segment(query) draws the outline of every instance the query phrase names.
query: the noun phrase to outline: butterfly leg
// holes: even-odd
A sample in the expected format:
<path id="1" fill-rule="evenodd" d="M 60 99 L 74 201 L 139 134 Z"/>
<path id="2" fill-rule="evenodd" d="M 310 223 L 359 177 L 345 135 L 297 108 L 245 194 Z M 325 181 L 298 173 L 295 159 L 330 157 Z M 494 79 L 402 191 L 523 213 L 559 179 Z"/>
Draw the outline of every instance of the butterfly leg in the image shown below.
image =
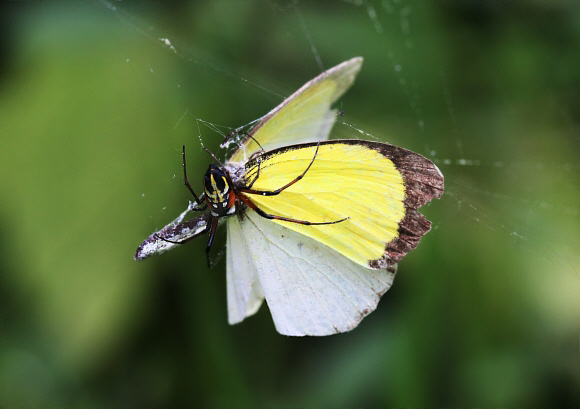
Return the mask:
<path id="1" fill-rule="evenodd" d="M 260 173 L 261 165 L 261 161 L 258 161 L 258 169 L 256 173 L 256 174 L 251 182 L 244 188 L 245 190 L 246 191 L 252 187 L 255 182 L 258 178 Z"/>
<path id="2" fill-rule="evenodd" d="M 323 225 L 334 224 L 342 222 L 348 219 L 350 217 L 342 218 L 344 219 L 328 222 L 313 222 L 302 220 L 295 219 L 269 214 L 265 212 L 258 207 L 247 197 L 240 195 L 241 200 L 249 206 L 252 209 L 258 213 L 262 217 L 272 220 L 280 220 L 299 224 L 306 225 Z"/>
<path id="3" fill-rule="evenodd" d="M 244 132 L 242 132 L 246 137 L 251 139 L 258 145 L 260 149 L 252 154 L 248 160 L 252 160 L 265 152 L 262 146 L 251 134 Z M 253 179 L 246 187 L 247 189 L 251 188 L 259 176 L 260 171 L 261 161 L 258 161 L 258 169 Z M 227 136 L 226 141 L 230 139 L 230 137 L 234 134 L 239 132 L 235 131 L 232 131 L 232 133 L 231 133 Z M 240 143 L 240 148 L 242 148 L 241 144 Z"/>

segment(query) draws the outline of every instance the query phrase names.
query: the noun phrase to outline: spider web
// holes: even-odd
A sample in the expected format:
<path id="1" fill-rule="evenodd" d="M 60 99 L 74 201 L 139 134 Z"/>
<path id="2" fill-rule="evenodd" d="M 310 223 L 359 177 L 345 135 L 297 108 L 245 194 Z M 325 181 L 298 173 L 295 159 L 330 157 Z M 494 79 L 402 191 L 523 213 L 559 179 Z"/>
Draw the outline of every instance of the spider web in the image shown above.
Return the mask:
<path id="1" fill-rule="evenodd" d="M 469 124 L 458 124 L 458 118 L 473 114 L 471 107 L 460 106 L 454 98 L 447 66 L 453 63 L 447 60 L 441 45 L 426 39 L 429 29 L 420 26 L 426 6 L 412 1 L 385 1 L 345 0 L 340 7 L 345 11 L 360 14 L 360 24 L 367 24 L 382 60 L 385 76 L 398 85 L 397 93 L 403 95 L 402 103 L 411 126 L 397 140 L 392 130 L 369 130 L 359 118 L 349 116 L 350 106 L 345 117 L 339 119 L 334 132 L 342 136 L 382 140 L 412 148 L 435 162 L 446 176 L 446 192 L 443 203 L 449 213 L 458 213 L 461 223 L 475 223 L 497 235 L 544 257 L 577 275 L 578 253 L 569 249 L 578 248 L 579 241 L 567 242 L 572 237 L 566 236 L 564 244 L 556 237 L 536 231 L 535 220 L 555 220 L 550 230 L 555 231 L 578 225 L 580 210 L 576 194 L 565 201 L 547 189 L 550 184 L 545 175 L 550 172 L 556 184 L 562 180 L 576 182 L 579 168 L 572 158 L 560 158 L 550 152 L 540 155 L 536 152 L 511 152 L 506 149 L 510 142 L 520 142 L 525 139 L 550 145 L 549 137 L 543 132 L 530 133 L 528 128 L 513 130 L 516 136 L 502 130 L 503 141 L 494 135 L 485 135 L 490 130 L 478 130 L 478 136 L 470 133 Z M 290 92 L 291 88 L 272 85 L 260 79 L 247 77 L 233 64 L 208 58 L 180 37 L 170 38 L 164 29 L 138 17 L 135 10 L 127 11 L 122 3 L 102 2 L 104 6 L 127 27 L 172 53 L 194 73 L 199 70 L 213 71 L 217 82 L 222 80 L 269 100 L 278 101 Z M 309 21 L 302 10 L 309 5 L 295 1 L 291 2 L 267 2 L 269 14 L 293 28 L 289 36 L 302 45 L 301 56 L 315 74 L 334 65 L 336 61 L 326 63 L 316 39 L 315 18 Z M 219 125 L 185 104 L 183 111 L 176 113 L 177 120 L 171 127 L 177 130 L 184 120 L 194 121 L 199 137 L 214 146 L 234 131 L 243 132 L 250 129 L 255 120 L 241 126 L 235 124 Z M 515 120 L 521 119 L 526 127 L 532 126 L 528 118 L 517 118 L 517 101 L 512 101 L 500 81 L 494 61 L 484 60 L 490 78 L 508 116 Z M 558 130 L 573 147 L 577 139 L 571 112 L 559 112 L 563 120 Z M 431 52 L 430 78 L 424 79 L 420 60 L 425 58 L 426 49 Z M 427 106 L 426 98 L 435 98 L 438 107 Z M 237 139 L 230 138 L 228 148 L 233 149 Z M 229 154 L 227 150 L 219 153 L 223 159 Z M 482 175 L 494 180 L 479 180 Z M 154 63 L 148 68 L 154 73 Z M 570 183 L 572 189 L 576 189 L 576 183 Z M 437 132 L 446 133 L 441 138 Z M 534 182 L 541 179 L 546 183 Z"/>
<path id="2" fill-rule="evenodd" d="M 544 88 L 530 89 L 532 102 L 523 101 L 519 95 L 517 75 L 541 70 L 533 62 L 505 75 L 507 61 L 496 60 L 482 48 L 491 46 L 461 27 L 457 31 L 438 35 L 437 23 L 443 24 L 449 10 L 444 7 L 437 9 L 423 2 L 346 0 L 332 5 L 337 20 L 350 13 L 356 15 L 356 27 L 333 25 L 324 28 L 326 8 L 303 2 L 263 2 L 245 12 L 258 12 L 253 21 L 274 20 L 278 28 L 268 34 L 266 24 L 257 23 L 254 29 L 265 37 L 263 48 L 257 50 L 269 64 L 268 69 L 280 68 L 281 73 L 264 78 L 253 68 L 262 64 L 261 59 L 242 53 L 236 56 L 209 55 L 184 33 L 170 34 L 166 26 L 151 24 L 150 20 L 139 18 L 139 11 L 120 9 L 121 3 L 101 2 L 124 25 L 165 50 L 168 58 L 174 58 L 193 76 L 203 74 L 215 85 L 229 88 L 222 103 L 240 104 L 241 120 L 204 112 L 183 100 L 183 108 L 170 128 L 177 132 L 187 122 L 192 124 L 201 142 L 225 159 L 235 146 L 235 137 L 225 150 L 219 150 L 219 144 L 231 131 L 248 131 L 257 117 L 267 112 L 304 82 L 339 62 L 359 54 L 365 56 L 365 64 L 354 86 L 340 104 L 346 115 L 339 117 L 331 136 L 381 140 L 417 151 L 435 162 L 446 177 L 446 191 L 441 202 L 433 203 L 422 211 L 441 216 L 432 217 L 435 233 L 452 231 L 474 239 L 470 249 L 484 257 L 503 257 L 514 254 L 526 261 L 514 275 L 519 278 L 544 276 L 546 268 L 567 278 L 555 282 L 572 280 L 578 288 L 580 195 L 578 187 L 579 166 L 572 152 L 578 152 L 578 133 L 573 109 L 559 85 L 548 83 Z M 454 17 L 471 22 L 476 29 L 488 19 L 501 21 L 515 11 L 506 6 L 472 7 L 465 3 Z M 218 2 L 204 10 L 219 28 L 223 15 L 236 12 L 227 3 Z M 301 66 L 304 73 L 297 84 L 285 84 L 284 73 L 292 69 L 284 65 Z M 371 101 L 361 110 L 349 103 L 349 96 L 362 93 Z M 527 44 L 517 33 L 497 39 L 498 47 L 511 41 Z M 276 44 L 288 42 L 292 59 L 277 55 Z M 373 82 L 386 82 L 391 95 L 373 92 Z M 221 40 L 233 42 L 232 38 L 216 29 L 209 31 Z M 349 31 L 361 33 L 362 40 L 349 42 Z M 453 49 L 447 36 L 463 36 Z M 248 98 L 264 108 L 248 109 Z M 161 226 L 168 217 L 162 214 L 158 220 Z M 487 238 L 479 244 L 478 235 Z M 172 77 L 162 79 L 171 84 Z M 503 248 L 498 254 L 496 244 Z"/>
<path id="3" fill-rule="evenodd" d="M 206 240 L 198 239 L 153 264 L 163 275 L 191 281 L 174 299 L 188 299 L 180 308 L 189 312 L 185 339 L 210 356 L 199 367 L 228 373 L 235 399 L 256 388 L 271 406 L 312 407 L 367 406 L 444 406 L 519 406 L 530 401 L 554 403 L 547 396 L 569 396 L 579 380 L 580 264 L 580 176 L 577 88 L 578 84 L 577 37 L 570 37 L 579 18 L 577 8 L 563 1 L 556 5 L 510 2 L 423 2 L 407 0 L 349 0 L 330 2 L 282 1 L 214 1 L 157 6 L 151 2 L 94 0 L 92 7 L 116 38 L 116 48 L 98 56 L 113 61 L 128 83 L 136 78 L 152 93 L 142 104 L 156 104 L 159 117 L 142 117 L 138 134 L 125 136 L 140 154 L 155 152 L 145 166 L 140 157 L 131 157 L 128 168 L 140 167 L 144 173 L 124 199 L 150 217 L 140 222 L 144 236 L 174 220 L 192 199 L 182 184 L 181 145 L 187 144 L 189 179 L 195 189 L 201 189 L 201 176 L 212 159 L 201 149 L 204 145 L 223 161 L 236 146 L 236 138 L 220 146 L 233 131 L 242 136 L 257 120 L 307 81 L 336 64 L 358 55 L 366 59 L 354 85 L 338 103 L 344 115 L 338 117 L 330 138 L 357 138 L 383 141 L 415 151 L 435 162 L 445 176 L 445 195 L 420 210 L 434 224 L 417 249 L 402 261 L 395 285 L 372 314 L 353 333 L 328 341 L 285 341 L 268 334 L 265 343 L 288 346 L 288 357 L 264 347 L 266 356 L 282 368 L 283 375 L 268 368 L 254 346 L 261 329 L 253 319 L 224 331 L 216 322 L 225 323 L 225 288 L 214 289 L 224 277 L 200 270 Z M 79 342 L 73 362 L 80 366 L 103 355 L 94 344 L 110 345 L 116 333 L 102 339 L 94 336 L 113 313 L 91 322 L 108 303 L 93 303 L 88 315 L 77 316 L 65 301 L 48 312 L 60 319 L 62 310 L 71 313 L 61 321 L 80 322 L 81 333 L 63 331 L 62 355 L 68 356 L 68 343 Z M 164 134 L 147 133 L 147 122 L 163 121 Z M 66 286 L 55 299 L 64 300 L 79 289 Z M 566 381 L 550 386 L 553 372 Z M 487 378 L 522 386 L 511 389 Z M 239 405 L 257 406 L 247 395 Z M 200 338 L 199 328 L 211 328 Z M 224 248 L 222 235 L 215 244 Z M 230 406 L 220 399 L 215 406 Z M 209 372 L 220 381 L 224 375 Z M 262 310 L 264 323 L 271 320 Z M 185 273 L 166 274 L 168 269 Z"/>

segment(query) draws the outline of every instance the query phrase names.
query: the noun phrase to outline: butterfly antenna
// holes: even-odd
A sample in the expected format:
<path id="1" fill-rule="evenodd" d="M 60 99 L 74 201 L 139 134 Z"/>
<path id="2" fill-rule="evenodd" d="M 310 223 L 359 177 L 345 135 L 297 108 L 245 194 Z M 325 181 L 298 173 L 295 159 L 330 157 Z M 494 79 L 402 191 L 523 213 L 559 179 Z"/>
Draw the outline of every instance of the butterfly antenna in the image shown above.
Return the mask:
<path id="1" fill-rule="evenodd" d="M 264 151 L 263 147 L 261 145 L 251 134 L 247 134 L 247 136 L 251 138 L 259 147 L 261 151 Z"/>
<path id="2" fill-rule="evenodd" d="M 220 146 L 223 147 L 226 145 L 233 136 L 240 133 L 239 131 L 243 128 L 241 127 L 236 129 L 235 129 L 229 133 L 221 144 Z M 238 144 L 239 146 L 239 141 Z"/>
<path id="3" fill-rule="evenodd" d="M 264 150 L 260 143 L 255 139 L 251 133 L 245 132 L 240 132 L 240 128 L 238 128 L 229 133 L 226 138 L 222 143 L 221 146 L 224 146 L 231 139 L 233 135 L 237 134 L 241 134 L 246 136 L 247 137 L 252 139 L 259 147 L 261 151 L 265 151 Z M 242 148 L 242 145 L 240 141 L 236 141 L 237 144 L 239 148 Z"/>

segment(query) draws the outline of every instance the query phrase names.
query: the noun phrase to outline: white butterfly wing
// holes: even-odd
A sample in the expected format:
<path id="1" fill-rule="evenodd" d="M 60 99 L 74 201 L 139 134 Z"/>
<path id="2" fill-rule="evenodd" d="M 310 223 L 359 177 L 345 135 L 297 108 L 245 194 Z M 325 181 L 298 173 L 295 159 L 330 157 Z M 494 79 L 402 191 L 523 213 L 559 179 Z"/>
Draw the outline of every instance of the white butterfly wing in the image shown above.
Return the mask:
<path id="1" fill-rule="evenodd" d="M 251 277 L 258 280 L 274 321 L 277 331 L 285 335 L 299 336 L 310 335 L 322 336 L 348 331 L 354 328 L 364 317 L 375 309 L 381 296 L 390 288 L 395 271 L 366 269 L 320 243 L 261 217 L 254 212 L 246 212 L 241 220 L 234 215 L 228 222 L 237 239 L 246 238 L 237 243 L 245 243 L 245 247 L 234 248 L 235 260 L 228 255 L 228 282 L 232 282 L 235 294 L 246 293 L 241 289 L 247 286 L 247 282 L 239 283 L 243 276 L 247 280 Z M 230 323 L 233 317 L 239 318 L 244 306 L 229 303 Z M 256 306 L 255 299 L 247 298 L 255 303 L 246 302 L 245 311 L 255 312 L 248 305 Z M 242 253 L 248 264 L 238 265 Z"/>
<path id="2" fill-rule="evenodd" d="M 241 322 L 245 317 L 253 315 L 259 308 L 264 298 L 256 268 L 250 254 L 247 249 L 251 246 L 251 243 L 247 243 L 240 221 L 237 216 L 234 215 L 227 220 L 227 232 L 228 236 L 226 249 L 226 277 L 227 287 L 228 321 L 231 325 Z"/>

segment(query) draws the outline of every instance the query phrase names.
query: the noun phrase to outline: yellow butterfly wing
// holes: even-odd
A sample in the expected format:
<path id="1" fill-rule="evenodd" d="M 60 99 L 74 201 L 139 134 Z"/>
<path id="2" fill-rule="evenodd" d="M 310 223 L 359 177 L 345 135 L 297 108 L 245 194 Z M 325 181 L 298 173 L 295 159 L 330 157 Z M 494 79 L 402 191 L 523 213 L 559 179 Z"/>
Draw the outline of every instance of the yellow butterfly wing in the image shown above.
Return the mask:
<path id="1" fill-rule="evenodd" d="M 394 265 L 409 251 L 416 247 L 420 237 L 430 230 L 430 222 L 416 210 L 433 198 L 439 198 L 443 192 L 443 176 L 433 163 L 420 155 L 385 143 L 351 140 L 336 140 L 290 146 L 271 151 L 257 157 L 246 164 L 246 183 L 258 176 L 251 189 L 266 191 L 271 191 L 281 188 L 303 173 L 312 161 L 311 166 L 302 179 L 275 196 L 247 195 L 256 206 L 266 213 L 283 217 L 311 222 L 331 222 L 347 218 L 339 223 L 323 225 L 307 225 L 277 220 L 273 221 L 328 246 L 358 264 L 370 268 L 385 268 Z"/>
<path id="2" fill-rule="evenodd" d="M 306 84 L 263 117 L 260 121 L 249 133 L 253 138 L 246 136 L 239 147 L 230 158 L 228 162 L 244 162 L 260 149 L 256 141 L 267 151 L 287 145 L 322 140 L 326 140 L 336 118 L 336 110 L 331 109 L 331 105 L 349 89 L 361 67 L 363 61 L 362 57 L 355 57 L 340 64 L 324 72 Z"/>

